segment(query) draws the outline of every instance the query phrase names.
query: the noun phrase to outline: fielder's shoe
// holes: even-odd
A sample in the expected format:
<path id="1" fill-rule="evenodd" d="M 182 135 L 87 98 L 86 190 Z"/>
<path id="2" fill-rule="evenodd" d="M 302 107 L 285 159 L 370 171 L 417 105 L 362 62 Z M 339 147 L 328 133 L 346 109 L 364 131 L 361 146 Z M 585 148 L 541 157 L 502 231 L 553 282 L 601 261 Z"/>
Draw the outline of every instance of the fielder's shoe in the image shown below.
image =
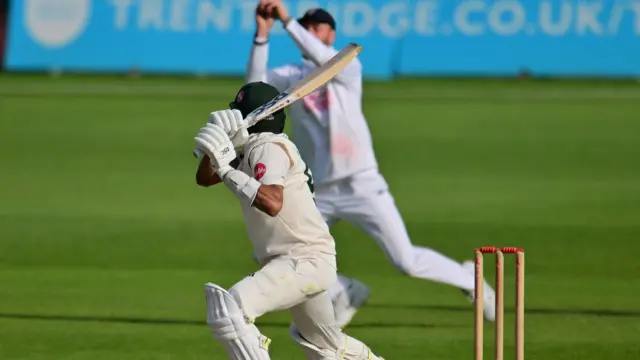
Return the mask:
<path id="1" fill-rule="evenodd" d="M 336 319 L 336 323 L 340 328 L 344 328 L 349 324 L 356 313 L 366 302 L 370 295 L 370 288 L 362 282 L 354 279 L 350 279 L 349 284 L 344 291 L 332 299 Z"/>
<path id="2" fill-rule="evenodd" d="M 485 280 L 484 285 L 484 310 L 484 316 L 487 320 L 491 321 L 495 321 L 495 291 L 491 287 Z M 472 274 L 475 274 L 475 265 L 473 261 L 466 261 L 462 263 L 464 269 Z M 475 294 L 473 290 L 468 290 L 464 289 L 463 292 L 468 298 L 472 302 L 474 302 Z"/>

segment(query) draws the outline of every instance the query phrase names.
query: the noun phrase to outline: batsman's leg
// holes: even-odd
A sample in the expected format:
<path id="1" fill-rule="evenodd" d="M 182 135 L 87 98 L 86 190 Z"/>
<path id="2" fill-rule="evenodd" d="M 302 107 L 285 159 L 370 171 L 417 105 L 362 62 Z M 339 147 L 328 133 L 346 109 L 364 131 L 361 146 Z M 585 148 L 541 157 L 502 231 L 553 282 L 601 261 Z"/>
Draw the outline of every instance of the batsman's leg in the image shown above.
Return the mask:
<path id="1" fill-rule="evenodd" d="M 207 307 L 207 322 L 214 337 L 223 344 L 225 348 L 230 360 L 269 360 L 268 347 L 271 340 L 261 334 L 255 325 L 249 321 L 231 294 L 221 287 L 208 282 L 205 286 L 205 292 Z"/>
<path id="2" fill-rule="evenodd" d="M 343 333 L 341 329 L 334 322 L 334 316 L 332 304 L 328 293 L 324 291 L 290 309 L 294 322 L 290 329 L 290 333 L 294 341 L 300 345 L 308 360 L 336 360 L 340 359 L 351 360 L 383 360 L 372 352 L 370 348 L 362 342 Z"/>
<path id="3" fill-rule="evenodd" d="M 207 321 L 215 338 L 224 344 L 226 350 L 231 360 L 265 360 L 269 359 L 268 351 L 269 339 L 262 335 L 253 323 L 255 319 L 266 313 L 277 310 L 287 309 L 305 300 L 307 296 L 301 289 L 312 282 L 315 269 L 303 266 L 300 261 L 285 257 L 281 257 L 273 260 L 258 271 L 238 282 L 228 291 L 214 284 L 209 283 L 205 285 L 205 291 L 207 303 Z M 313 276 L 305 276 L 299 272 L 304 269 L 308 270 Z"/>

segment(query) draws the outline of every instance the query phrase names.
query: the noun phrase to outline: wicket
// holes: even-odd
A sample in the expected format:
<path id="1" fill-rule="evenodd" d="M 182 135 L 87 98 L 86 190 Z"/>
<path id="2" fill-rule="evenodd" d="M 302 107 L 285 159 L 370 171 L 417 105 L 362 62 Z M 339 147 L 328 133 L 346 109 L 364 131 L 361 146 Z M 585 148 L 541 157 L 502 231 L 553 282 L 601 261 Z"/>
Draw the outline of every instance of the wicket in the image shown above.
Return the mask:
<path id="1" fill-rule="evenodd" d="M 524 360 L 524 267 L 525 263 L 524 254 L 524 248 L 508 247 L 500 248 L 487 246 L 475 250 L 475 344 L 475 360 L 483 360 L 483 355 L 484 295 L 483 254 L 496 254 L 495 303 L 496 314 L 495 323 L 495 360 L 503 360 L 504 330 L 504 254 L 516 254 L 516 279 L 515 334 L 516 334 L 515 343 L 516 360 Z"/>

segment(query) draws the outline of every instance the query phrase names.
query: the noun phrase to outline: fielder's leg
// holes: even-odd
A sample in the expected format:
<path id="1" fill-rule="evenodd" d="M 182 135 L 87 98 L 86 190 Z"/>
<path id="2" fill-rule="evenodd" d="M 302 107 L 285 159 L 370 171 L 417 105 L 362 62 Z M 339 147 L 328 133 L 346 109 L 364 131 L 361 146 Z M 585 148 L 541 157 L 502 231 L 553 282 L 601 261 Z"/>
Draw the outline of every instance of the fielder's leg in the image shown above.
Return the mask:
<path id="1" fill-rule="evenodd" d="M 268 338 L 261 334 L 255 325 L 249 321 L 231 294 L 221 287 L 208 282 L 205 286 L 205 292 L 207 307 L 207 322 L 214 337 L 224 345 L 230 360 L 269 360 L 268 348 L 270 341 Z"/>
<path id="2" fill-rule="evenodd" d="M 338 281 L 334 282 L 329 290 L 329 295 L 333 304 L 336 317 L 336 323 L 341 327 L 345 327 L 351 320 L 360 307 L 364 305 L 370 295 L 370 288 L 360 281 L 338 274 Z M 339 181 L 326 185 L 316 185 L 316 204 L 325 221 L 330 228 L 339 220 L 338 209 L 340 205 L 341 189 L 349 186 L 348 181 L 344 182 Z"/>
<path id="3" fill-rule="evenodd" d="M 358 178 L 354 178 L 354 192 L 349 202 L 342 208 L 341 213 L 348 222 L 361 229 L 375 240 L 393 264 L 402 272 L 413 277 L 439 282 L 460 288 L 467 292 L 474 290 L 474 276 L 461 264 L 432 249 L 412 244 L 399 211 L 383 177 L 378 172 L 365 175 L 360 181 L 363 185 L 358 187 Z M 494 291 L 485 283 L 485 316 L 490 320 L 495 319 L 494 298 Z"/>
<path id="4" fill-rule="evenodd" d="M 370 296 L 371 292 L 369 287 L 361 281 L 338 274 L 338 280 L 333 284 L 329 290 L 329 295 L 331 299 L 336 317 L 336 323 L 339 327 L 343 328 L 347 326 L 360 308 L 364 305 Z"/>

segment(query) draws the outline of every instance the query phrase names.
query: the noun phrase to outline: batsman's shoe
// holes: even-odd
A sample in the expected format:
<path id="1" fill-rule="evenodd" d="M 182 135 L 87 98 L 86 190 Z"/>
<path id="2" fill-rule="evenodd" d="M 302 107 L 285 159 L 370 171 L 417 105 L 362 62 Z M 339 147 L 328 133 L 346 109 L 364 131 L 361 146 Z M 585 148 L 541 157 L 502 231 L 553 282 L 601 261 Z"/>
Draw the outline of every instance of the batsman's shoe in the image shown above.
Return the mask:
<path id="1" fill-rule="evenodd" d="M 336 324 L 341 328 L 346 327 L 351 321 L 357 312 L 366 302 L 370 295 L 370 288 L 362 282 L 354 279 L 350 279 L 346 290 L 341 293 L 332 300 L 333 302 L 334 310 L 336 318 Z"/>
<path id="2" fill-rule="evenodd" d="M 484 295 L 483 310 L 485 319 L 489 321 L 495 321 L 495 291 L 491 287 L 485 280 L 484 283 Z M 466 261 L 462 263 L 464 269 L 472 274 L 476 273 L 475 272 L 475 266 L 473 261 Z M 463 289 L 463 293 L 468 297 L 471 302 L 474 302 L 475 297 L 475 293 L 473 290 L 469 290 Z"/>

